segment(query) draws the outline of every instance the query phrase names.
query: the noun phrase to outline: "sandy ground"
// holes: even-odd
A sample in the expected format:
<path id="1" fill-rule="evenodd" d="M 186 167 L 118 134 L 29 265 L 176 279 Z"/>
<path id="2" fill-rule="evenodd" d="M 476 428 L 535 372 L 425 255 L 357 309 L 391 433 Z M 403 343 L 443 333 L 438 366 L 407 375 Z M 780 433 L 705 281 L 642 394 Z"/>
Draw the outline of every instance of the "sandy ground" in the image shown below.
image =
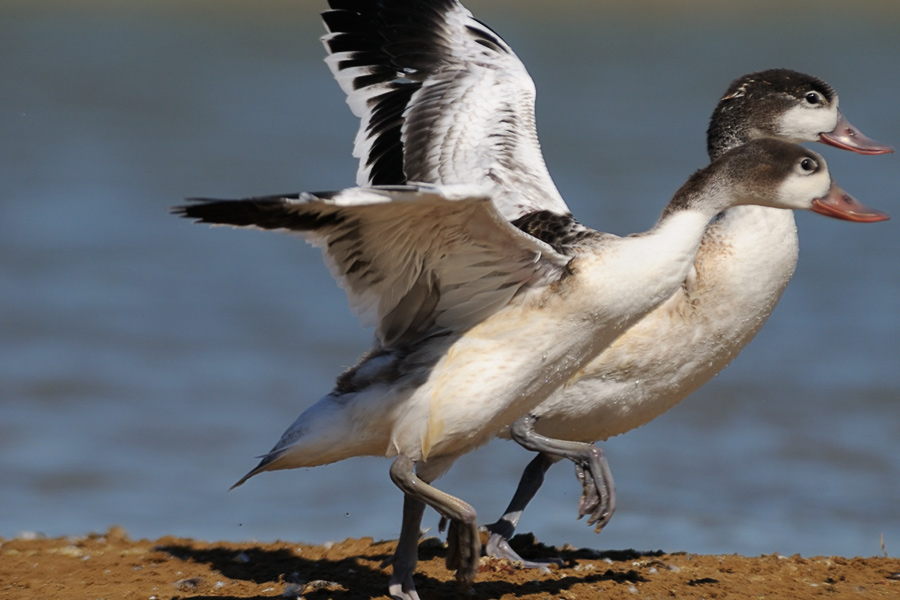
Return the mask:
<path id="1" fill-rule="evenodd" d="M 379 566 L 393 552 L 394 542 L 355 538 L 324 547 L 282 542 L 269 544 L 255 543 L 205 542 L 169 536 L 154 540 L 133 540 L 119 527 L 102 534 L 49 539 L 31 536 L 0 540 L 0 598 L 11 600 L 43 598 L 106 599 L 305 598 L 311 600 L 385 598 L 390 570 Z M 858 558 L 763 555 L 759 557 L 694 555 L 685 553 L 639 553 L 631 550 L 606 552 L 546 547 L 527 535 L 515 537 L 513 546 L 526 558 L 560 556 L 566 563 L 545 572 L 520 569 L 504 560 L 482 559 L 481 571 L 471 592 L 463 591 L 443 565 L 444 545 L 433 537 L 422 542 L 416 584 L 423 600 L 464 598 L 513 600 L 661 598 L 720 599 L 789 599 L 900 598 L 900 558 Z"/>

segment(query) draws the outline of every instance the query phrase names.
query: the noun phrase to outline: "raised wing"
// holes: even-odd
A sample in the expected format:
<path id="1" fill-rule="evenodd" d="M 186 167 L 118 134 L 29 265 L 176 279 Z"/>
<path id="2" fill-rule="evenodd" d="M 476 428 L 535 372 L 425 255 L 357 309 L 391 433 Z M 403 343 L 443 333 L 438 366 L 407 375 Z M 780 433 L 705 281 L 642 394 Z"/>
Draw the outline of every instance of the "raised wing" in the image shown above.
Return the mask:
<path id="1" fill-rule="evenodd" d="M 437 184 L 475 184 L 491 189 L 492 198 L 503 216 L 511 220 L 540 209 L 568 215 L 569 211 L 547 171 L 536 133 L 534 112 L 535 86 L 520 60 L 502 38 L 478 20 L 456 0 L 328 0 L 332 9 L 322 14 L 328 33 L 322 40 L 328 52 L 326 62 L 346 95 L 350 108 L 361 121 L 353 152 L 360 161 L 356 184 L 364 186 L 423 182 Z"/>
<path id="2" fill-rule="evenodd" d="M 382 347 L 390 348 L 442 331 L 461 331 L 478 323 L 501 308 L 523 287 L 544 285 L 559 278 L 569 259 L 543 242 L 517 229 L 498 213 L 489 198 L 471 186 L 418 186 L 354 188 L 338 192 L 252 198 L 241 200 L 201 200 L 175 208 L 176 213 L 201 222 L 299 233 L 311 244 L 321 248 L 331 273 L 348 295 L 351 307 L 364 325 L 374 325 Z"/>

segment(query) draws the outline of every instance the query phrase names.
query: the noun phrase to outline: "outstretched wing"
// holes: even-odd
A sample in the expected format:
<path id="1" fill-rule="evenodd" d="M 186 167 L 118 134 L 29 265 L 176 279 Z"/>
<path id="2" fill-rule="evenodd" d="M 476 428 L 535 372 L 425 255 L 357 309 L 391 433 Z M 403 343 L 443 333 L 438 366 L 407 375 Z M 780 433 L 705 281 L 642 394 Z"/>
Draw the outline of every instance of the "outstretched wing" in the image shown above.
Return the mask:
<path id="1" fill-rule="evenodd" d="M 361 121 L 353 152 L 360 161 L 356 184 L 364 186 L 423 182 L 437 184 L 475 184 L 492 190 L 492 198 L 503 216 L 510 220 L 540 209 L 568 215 L 569 211 L 546 169 L 535 129 L 534 84 L 520 60 L 502 38 L 478 20 L 456 0 L 328 0 L 332 9 L 322 14 L 328 33 L 322 39 L 328 53 L 326 62 L 346 95 L 350 108 Z"/>
<path id="2" fill-rule="evenodd" d="M 338 192 L 252 198 L 241 200 L 201 200 L 175 208 L 176 213 L 201 222 L 299 233 L 310 243 L 321 248 L 330 271 L 347 294 L 352 309 L 364 325 L 373 325 L 383 347 L 391 348 L 440 331 L 460 331 L 474 325 L 506 305 L 522 287 L 539 287 L 558 279 L 569 259 L 547 244 L 517 229 L 498 213 L 490 198 L 471 186 L 416 186 L 353 188 Z"/>

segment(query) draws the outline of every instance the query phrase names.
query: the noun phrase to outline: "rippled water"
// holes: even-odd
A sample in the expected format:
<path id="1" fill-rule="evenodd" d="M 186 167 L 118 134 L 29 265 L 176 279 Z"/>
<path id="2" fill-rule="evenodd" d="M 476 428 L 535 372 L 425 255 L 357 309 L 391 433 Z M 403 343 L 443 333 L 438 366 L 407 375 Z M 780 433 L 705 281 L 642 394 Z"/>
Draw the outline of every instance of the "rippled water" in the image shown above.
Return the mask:
<path id="1" fill-rule="evenodd" d="M 356 125 L 321 59 L 317 2 L 196 2 L 184 3 L 12 3 L 0 5 L 0 477 L 0 537 L 32 529 L 54 535 L 82 533 L 120 523 L 136 536 L 187 535 L 210 539 L 282 538 L 314 542 L 353 536 L 396 537 L 402 496 L 388 480 L 386 459 L 357 459 L 326 467 L 262 475 L 234 492 L 225 493 L 303 408 L 330 389 L 333 378 L 368 346 L 369 333 L 359 328 L 315 251 L 286 236 L 193 226 L 166 213 L 185 196 L 239 196 L 348 186 L 356 170 L 349 152 Z M 605 444 L 618 485 L 620 509 L 599 537 L 573 518 L 579 491 L 568 465 L 556 467 L 520 527 L 551 543 L 715 552 L 869 555 L 900 549 L 900 274 L 898 222 L 863 227 L 800 214 L 801 258 L 798 273 L 768 325 L 734 365 L 669 415 Z M 576 214 L 588 224 L 621 233 L 646 229 L 685 177 L 705 162 L 703 137 L 709 112 L 731 79 L 747 71 L 784 65 L 823 76 L 839 90 L 846 116 L 870 136 L 900 145 L 898 16 L 887 8 L 777 13 L 711 13 L 697 2 L 689 13 L 573 7 L 559 14 L 534 1 L 525 12 L 484 0 L 470 5 L 515 47 L 537 82 L 539 127 L 550 169 Z M 529 455 L 511 443 L 497 442 L 461 460 L 438 485 L 473 502 L 486 523 L 501 512 Z M 861 157 L 817 146 L 846 190 L 900 218 L 898 157 Z"/>

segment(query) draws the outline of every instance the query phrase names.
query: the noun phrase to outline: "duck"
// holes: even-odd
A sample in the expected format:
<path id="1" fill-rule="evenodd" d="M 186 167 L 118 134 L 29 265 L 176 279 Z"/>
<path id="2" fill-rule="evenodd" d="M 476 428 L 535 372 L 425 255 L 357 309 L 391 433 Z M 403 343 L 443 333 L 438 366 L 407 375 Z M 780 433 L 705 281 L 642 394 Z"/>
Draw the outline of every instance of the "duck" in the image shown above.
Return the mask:
<path id="1" fill-rule="evenodd" d="M 503 39 L 456 0 L 339 0 L 324 13 L 326 61 L 360 124 L 352 153 L 359 159 L 358 186 L 424 181 L 438 184 L 477 181 L 494 187 L 499 211 L 511 221 L 537 209 L 570 215 L 543 162 L 534 125 L 535 86 L 523 65 Z M 526 468 L 514 496 L 503 516 L 489 526 L 487 553 L 539 568 L 545 564 L 523 560 L 507 544 L 526 506 L 542 484 L 544 473 L 564 456 L 572 460 L 584 489 L 577 513 L 600 531 L 615 511 L 615 487 L 605 456 L 593 443 L 629 431 L 666 412 L 725 368 L 755 336 L 775 307 L 795 270 L 800 246 L 792 212 L 757 206 L 742 206 L 725 210 L 708 228 L 694 265 L 682 288 L 516 426 L 503 428 L 498 436 L 516 440 L 539 453 Z M 711 161 L 736 146 L 758 138 L 776 138 L 793 142 L 813 141 L 867 155 L 890 153 L 893 149 L 864 135 L 844 117 L 836 90 L 819 78 L 781 67 L 747 74 L 733 81 L 714 110 L 707 133 L 707 148 Z M 858 220 L 879 220 L 872 215 Z"/>
<path id="2" fill-rule="evenodd" d="M 592 443 L 628 432 L 664 414 L 727 367 L 759 331 L 778 303 L 794 272 L 799 257 L 799 239 L 793 213 L 761 206 L 738 206 L 725 211 L 709 225 L 689 275 L 673 295 L 624 334 L 538 408 L 499 434 L 539 453 L 523 471 L 518 487 L 502 517 L 487 527 L 490 533 L 485 552 L 493 556 L 521 561 L 527 567 L 542 567 L 545 563 L 521 559 L 508 543 L 525 508 L 542 484 L 545 471 L 564 457 L 575 462 L 577 477 L 584 487 L 577 514 L 600 531 L 609 521 L 615 509 L 614 482 L 602 450 Z M 755 139 L 772 138 L 795 142 L 815 141 L 868 156 L 893 152 L 893 148 L 865 136 L 843 116 L 835 89 L 819 78 L 787 69 L 772 69 L 740 76 L 731 83 L 712 113 L 707 134 L 707 148 L 711 161 L 735 147 Z M 856 221 L 873 222 L 885 219 L 886 215 L 857 215 Z"/>
<path id="3" fill-rule="evenodd" d="M 738 147 L 692 175 L 669 202 L 655 226 L 645 233 L 622 237 L 587 228 L 572 217 L 547 210 L 534 211 L 512 222 L 499 213 L 489 191 L 477 185 L 411 184 L 231 200 L 199 199 L 174 209 L 177 214 L 197 222 L 295 233 L 320 248 L 333 276 L 348 295 L 353 311 L 375 328 L 375 343 L 356 365 L 338 377 L 334 389 L 300 414 L 266 455 L 234 487 L 263 472 L 319 466 L 362 455 L 391 457 L 390 478 L 404 494 L 403 516 L 389 589 L 394 598 L 417 600 L 413 579 L 421 521 L 426 504 L 448 521 L 446 565 L 464 587 L 474 582 L 481 551 L 476 512 L 471 505 L 431 485 L 462 455 L 490 441 L 501 428 L 528 414 L 579 372 L 620 335 L 681 286 L 691 269 L 708 223 L 727 207 L 749 204 L 816 212 L 839 219 L 882 214 L 859 203 L 833 182 L 823 158 L 807 148 L 778 140 L 760 139 Z"/>

